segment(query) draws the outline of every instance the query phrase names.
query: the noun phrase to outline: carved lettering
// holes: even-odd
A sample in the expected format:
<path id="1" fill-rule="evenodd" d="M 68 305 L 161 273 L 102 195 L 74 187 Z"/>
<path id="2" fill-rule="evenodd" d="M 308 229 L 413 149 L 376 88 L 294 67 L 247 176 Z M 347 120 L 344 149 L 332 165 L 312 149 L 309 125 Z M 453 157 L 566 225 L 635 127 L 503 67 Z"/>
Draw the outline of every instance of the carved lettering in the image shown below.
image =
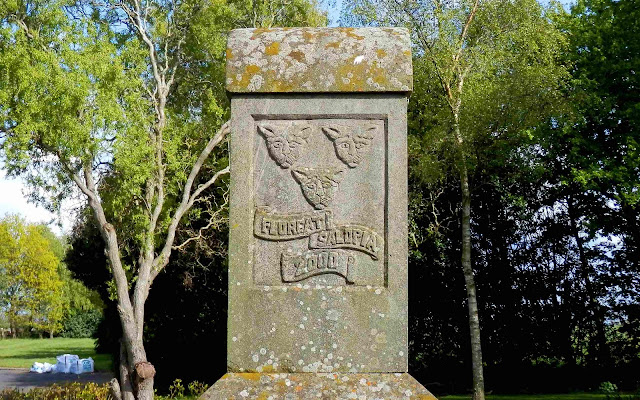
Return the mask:
<path id="1" fill-rule="evenodd" d="M 355 266 L 355 257 L 347 252 L 338 250 L 324 251 L 319 251 L 307 251 L 302 254 L 295 254 L 284 252 L 281 255 L 281 270 L 283 282 L 296 282 L 304 280 L 314 276 L 325 274 L 335 274 L 344 278 L 347 283 L 352 284 L 353 282 L 349 273 Z"/>
<path id="2" fill-rule="evenodd" d="M 272 213 L 266 208 L 256 208 L 254 216 L 254 235 L 259 238 L 278 241 L 299 239 L 307 237 L 314 233 L 326 230 L 332 228 L 332 212 L 328 210 L 307 212 L 305 213 L 281 214 Z"/>
<path id="3" fill-rule="evenodd" d="M 375 260 L 379 259 L 384 246 L 382 237 L 370 228 L 357 225 L 341 225 L 334 228 L 311 234 L 309 238 L 309 249 L 328 249 L 345 248 L 357 250 L 365 253 L 369 255 Z"/>

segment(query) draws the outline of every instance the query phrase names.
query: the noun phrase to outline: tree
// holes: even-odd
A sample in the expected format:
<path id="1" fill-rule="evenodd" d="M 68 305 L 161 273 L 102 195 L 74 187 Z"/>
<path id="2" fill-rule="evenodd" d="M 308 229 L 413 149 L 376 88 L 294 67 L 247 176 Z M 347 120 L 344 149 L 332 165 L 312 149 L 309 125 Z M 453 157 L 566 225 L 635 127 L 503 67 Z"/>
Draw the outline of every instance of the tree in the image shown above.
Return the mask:
<path id="1" fill-rule="evenodd" d="M 409 27 L 414 40 L 415 54 L 416 88 L 412 100 L 418 103 L 417 112 L 429 115 L 418 117 L 427 121 L 429 130 L 420 132 L 416 145 L 428 150 L 427 159 L 433 156 L 434 148 L 446 149 L 449 154 L 439 160 L 441 168 L 456 173 L 460 187 L 461 205 L 461 263 L 465 280 L 470 329 L 474 400 L 484 399 L 484 381 L 477 294 L 472 259 L 472 237 L 471 204 L 473 183 L 471 179 L 478 155 L 498 142 L 506 143 L 530 131 L 550 114 L 558 102 L 558 90 L 566 74 L 559 56 L 566 39 L 553 22 L 554 7 L 544 8 L 533 0 L 467 0 L 452 2 L 436 0 L 421 1 L 411 0 L 352 0 L 346 12 L 356 15 L 357 22 L 368 24 L 387 24 Z M 509 158 L 508 145 L 501 155 L 502 161 Z M 433 173 L 432 162 L 423 162 L 429 172 Z M 426 85 L 421 89 L 417 83 Z"/>
<path id="2" fill-rule="evenodd" d="M 640 288 L 634 278 L 640 270 L 640 217 L 638 177 L 640 173 L 640 165 L 637 151 L 640 141 L 640 115 L 638 111 L 640 92 L 637 71 L 640 66 L 638 36 L 640 32 L 638 1 L 581 0 L 573 7 L 571 15 L 564 19 L 563 25 L 569 34 L 569 45 L 566 56 L 571 66 L 571 83 L 566 95 L 573 107 L 552 123 L 538 138 L 545 155 L 545 162 L 551 172 L 549 182 L 556 192 L 555 198 L 565 207 L 573 244 L 576 248 L 579 264 L 575 271 L 578 278 L 576 298 L 584 299 L 583 312 L 576 317 L 577 345 L 584 350 L 587 364 L 612 367 L 613 362 L 608 331 L 613 324 L 632 324 Z"/>
<path id="3" fill-rule="evenodd" d="M 0 220 L 0 278 L 3 282 L 2 293 L 2 307 L 7 309 L 10 328 L 14 337 L 21 325 L 28 326 L 40 331 L 48 331 L 52 335 L 61 328 L 60 322 L 63 311 L 63 303 L 59 291 L 62 285 L 57 273 L 59 262 L 50 247 L 50 242 L 42 235 L 41 226 L 26 223 L 16 216 L 8 216 Z"/>
<path id="4" fill-rule="evenodd" d="M 209 227 L 221 223 L 223 203 L 213 203 L 214 195 L 226 192 L 224 177 L 230 172 L 224 147 L 229 130 L 223 77 L 226 30 L 237 27 L 326 23 L 326 18 L 311 1 L 213 2 L 202 0 L 166 1 L 142 0 L 14 0 L 0 4 L 0 152 L 10 175 L 23 175 L 33 187 L 33 198 L 55 208 L 63 198 L 76 194 L 86 198 L 104 240 L 123 331 L 119 383 L 113 385 L 116 398 L 152 400 L 155 370 L 147 358 L 143 343 L 145 304 L 152 283 L 168 264 L 174 249 L 184 245 L 175 242 L 180 225 L 190 218 L 206 215 Z"/>

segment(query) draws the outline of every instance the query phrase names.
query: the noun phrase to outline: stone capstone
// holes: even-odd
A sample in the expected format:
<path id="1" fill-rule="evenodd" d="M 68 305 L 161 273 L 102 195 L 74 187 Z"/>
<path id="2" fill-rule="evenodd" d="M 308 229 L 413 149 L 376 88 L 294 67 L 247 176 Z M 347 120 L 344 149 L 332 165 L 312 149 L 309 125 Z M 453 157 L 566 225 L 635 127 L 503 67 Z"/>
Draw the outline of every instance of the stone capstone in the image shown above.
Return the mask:
<path id="1" fill-rule="evenodd" d="M 228 91 L 234 93 L 321 92 L 410 92 L 412 88 L 412 68 L 411 47 L 408 30 L 401 28 L 276 28 L 272 29 L 234 29 L 230 34 L 227 47 L 226 86 Z"/>

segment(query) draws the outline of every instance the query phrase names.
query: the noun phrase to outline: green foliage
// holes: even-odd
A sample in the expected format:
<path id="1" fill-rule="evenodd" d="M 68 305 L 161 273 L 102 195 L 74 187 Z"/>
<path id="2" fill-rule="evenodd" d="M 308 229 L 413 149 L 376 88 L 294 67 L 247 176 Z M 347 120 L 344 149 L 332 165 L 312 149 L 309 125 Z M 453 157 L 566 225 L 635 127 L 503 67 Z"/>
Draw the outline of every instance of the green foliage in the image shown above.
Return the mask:
<path id="1" fill-rule="evenodd" d="M 570 34 L 571 51 L 569 55 L 573 64 L 572 98 L 576 107 L 577 115 L 562 135 L 567 142 L 567 154 L 572 165 L 571 171 L 567 178 L 587 189 L 602 191 L 621 204 L 636 205 L 640 199 L 640 189 L 638 183 L 638 172 L 640 168 L 640 81 L 637 72 L 640 68 L 640 45 L 637 39 L 640 34 L 640 3 L 636 0 L 621 1 L 605 0 L 582 0 L 577 2 L 565 24 Z"/>
<path id="2" fill-rule="evenodd" d="M 617 385 L 608 381 L 604 382 L 601 382 L 598 389 L 599 392 L 605 394 L 613 394 L 618 392 L 618 390 Z"/>
<path id="3" fill-rule="evenodd" d="M 45 388 L 34 388 L 27 391 L 22 391 L 18 389 L 5 389 L 0 392 L 0 400 L 95 400 L 113 400 L 108 384 L 99 385 L 94 383 L 83 384 L 76 382 L 74 383 L 59 385 L 55 384 Z"/>
<path id="4" fill-rule="evenodd" d="M 40 331 L 57 332 L 61 327 L 60 323 L 63 313 L 64 306 L 60 293 L 62 282 L 58 274 L 59 261 L 51 249 L 51 243 L 42 233 L 42 227 L 34 224 L 28 224 L 17 216 L 6 216 L 0 220 L 0 276 L 1 288 L 0 305 L 7 313 L 10 327 L 14 331 L 26 327 L 30 327 Z"/>
<path id="5" fill-rule="evenodd" d="M 175 379 L 174 381 L 169 388 L 169 394 L 170 398 L 178 398 L 183 397 L 185 392 L 185 388 L 183 384 L 181 379 Z"/>
<path id="6" fill-rule="evenodd" d="M 198 381 L 194 381 L 190 383 L 189 383 L 188 387 L 190 395 L 195 397 L 198 398 L 203 394 L 204 394 L 209 387 L 209 385 Z"/>
<path id="7" fill-rule="evenodd" d="M 82 311 L 68 314 L 63 318 L 62 323 L 63 326 L 59 336 L 69 338 L 87 338 L 94 337 L 97 331 L 99 325 L 103 317 L 102 312 L 95 310 L 90 310 L 86 311 Z"/>
<path id="8" fill-rule="evenodd" d="M 169 387 L 169 396 L 163 396 L 156 394 L 154 399 L 161 400 L 167 400 L 171 399 L 180 400 L 184 400 L 197 399 L 204 394 L 209 387 L 209 385 L 203 383 L 198 381 L 193 381 L 187 385 L 188 390 L 188 394 L 187 394 L 184 386 L 182 380 L 178 378 L 174 380 L 172 384 Z"/>
<path id="9" fill-rule="evenodd" d="M 0 400 L 107 400 L 113 400 L 110 390 L 109 384 L 83 383 L 75 382 L 61 385 L 56 384 L 43 388 L 33 388 L 25 391 L 11 388 L 0 391 Z M 176 379 L 174 382 L 182 387 L 180 394 L 172 392 L 169 396 L 162 396 L 157 394 L 153 397 L 158 400 L 174 399 L 179 400 L 194 400 L 199 398 L 208 389 L 208 385 L 195 381 L 189 383 L 189 394 L 185 396 L 185 392 L 180 379 Z"/>

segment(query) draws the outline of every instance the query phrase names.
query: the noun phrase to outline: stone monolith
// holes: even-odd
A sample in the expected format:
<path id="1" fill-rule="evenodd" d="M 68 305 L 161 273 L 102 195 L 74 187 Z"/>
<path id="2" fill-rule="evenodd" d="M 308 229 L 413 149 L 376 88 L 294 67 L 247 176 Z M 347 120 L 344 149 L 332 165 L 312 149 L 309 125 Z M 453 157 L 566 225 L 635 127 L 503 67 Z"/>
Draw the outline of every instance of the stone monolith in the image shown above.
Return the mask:
<path id="1" fill-rule="evenodd" d="M 231 99 L 229 290 L 227 362 L 229 372 L 204 395 L 210 399 L 426 399 L 434 397 L 407 373 L 408 358 L 407 267 L 407 98 L 412 88 L 412 61 L 408 30 L 393 28 L 278 28 L 274 29 L 241 29 L 230 32 L 227 48 L 226 86 Z"/>

